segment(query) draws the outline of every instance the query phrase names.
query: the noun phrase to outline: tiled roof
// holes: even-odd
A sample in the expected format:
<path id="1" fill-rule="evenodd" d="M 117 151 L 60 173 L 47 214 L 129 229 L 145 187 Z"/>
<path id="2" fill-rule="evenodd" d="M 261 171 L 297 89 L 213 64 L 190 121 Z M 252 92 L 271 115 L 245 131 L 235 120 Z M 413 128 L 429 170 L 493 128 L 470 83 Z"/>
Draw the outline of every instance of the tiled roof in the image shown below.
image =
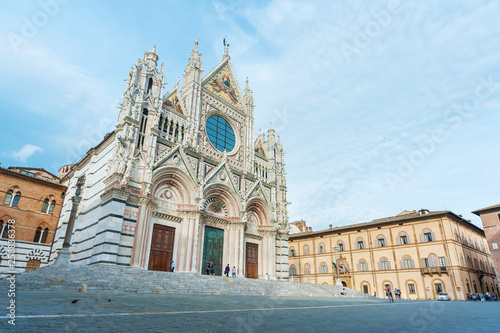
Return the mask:
<path id="1" fill-rule="evenodd" d="M 329 229 L 321 230 L 313 232 L 305 232 L 294 234 L 289 235 L 290 238 L 308 237 L 317 235 L 322 234 L 335 233 L 348 230 L 357 229 L 375 226 L 382 224 L 393 223 L 415 219 L 422 218 L 434 217 L 446 214 L 449 214 L 460 220 L 461 222 L 466 224 L 478 230 L 483 231 L 483 230 L 460 216 L 450 211 L 435 211 L 422 215 L 419 212 L 415 213 L 376 219 L 369 222 L 366 222 L 337 227 Z"/>
<path id="2" fill-rule="evenodd" d="M 496 205 L 480 209 L 473 211 L 472 213 L 476 215 L 480 216 L 480 213 L 488 210 L 495 209 L 500 209 L 500 204 Z"/>

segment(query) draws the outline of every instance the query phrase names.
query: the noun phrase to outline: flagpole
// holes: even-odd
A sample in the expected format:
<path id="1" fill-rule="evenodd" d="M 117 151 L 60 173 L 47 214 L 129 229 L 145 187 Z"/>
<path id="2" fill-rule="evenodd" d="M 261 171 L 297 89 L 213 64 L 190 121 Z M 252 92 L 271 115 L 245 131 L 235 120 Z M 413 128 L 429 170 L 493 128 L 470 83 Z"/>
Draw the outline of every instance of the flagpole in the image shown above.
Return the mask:
<path id="1" fill-rule="evenodd" d="M 341 286 L 342 286 L 342 282 L 340 278 L 339 271 L 339 263 L 338 265 L 339 253 L 340 248 L 337 244 L 334 248 L 335 252 L 335 258 L 336 274 L 337 276 L 336 285 Z"/>

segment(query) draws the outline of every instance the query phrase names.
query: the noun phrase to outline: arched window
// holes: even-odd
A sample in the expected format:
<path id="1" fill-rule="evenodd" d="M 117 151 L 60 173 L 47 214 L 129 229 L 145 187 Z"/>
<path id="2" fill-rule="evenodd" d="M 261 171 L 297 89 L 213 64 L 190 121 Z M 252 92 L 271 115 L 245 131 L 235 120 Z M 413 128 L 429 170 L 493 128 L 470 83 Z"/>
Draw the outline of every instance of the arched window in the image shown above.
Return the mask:
<path id="1" fill-rule="evenodd" d="M 0 238 L 8 238 L 8 223 L 4 223 L 4 221 L 2 220 L 0 220 Z"/>
<path id="2" fill-rule="evenodd" d="M 40 260 L 32 259 L 28 261 L 26 267 L 26 271 L 33 270 L 39 269 L 41 262 Z"/>
<path id="3" fill-rule="evenodd" d="M 477 270 L 479 270 L 479 267 L 477 258 L 474 258 L 474 268 Z"/>
<path id="4" fill-rule="evenodd" d="M 295 251 L 294 247 L 290 247 L 289 251 L 289 255 L 292 257 L 296 256 L 295 255 Z"/>
<path id="5" fill-rule="evenodd" d="M 290 276 L 295 276 L 296 274 L 296 267 L 293 265 L 291 265 L 290 268 Z"/>
<path id="6" fill-rule="evenodd" d="M 46 213 L 48 210 L 49 200 L 47 199 L 49 198 L 45 199 L 43 203 L 41 212 Z"/>
<path id="7" fill-rule="evenodd" d="M 343 242 L 342 241 L 338 241 L 337 246 L 338 244 L 339 251 L 345 251 L 345 247 Z"/>
<path id="8" fill-rule="evenodd" d="M 468 238 L 468 246 L 473 247 L 473 243 L 470 236 Z"/>
<path id="9" fill-rule="evenodd" d="M 455 230 L 454 232 L 456 241 L 460 242 L 460 237 L 456 229 Z"/>
<path id="10" fill-rule="evenodd" d="M 436 256 L 437 255 L 432 254 L 427 258 L 423 259 L 424 263 L 423 264 L 424 267 L 437 267 L 438 265 L 438 260 Z"/>
<path id="11" fill-rule="evenodd" d="M 303 249 L 304 255 L 309 255 L 309 247 L 308 245 L 304 245 Z"/>
<path id="12" fill-rule="evenodd" d="M 4 201 L 4 205 L 13 206 L 11 207 L 16 207 L 18 206 L 21 194 L 19 191 L 18 187 L 14 187 L 13 189 L 7 191 Z"/>
<path id="13" fill-rule="evenodd" d="M 363 239 L 362 238 L 358 238 L 357 240 L 356 247 L 358 249 L 363 249 L 365 248 L 365 244 Z"/>
<path id="14" fill-rule="evenodd" d="M 358 263 L 358 271 L 368 271 L 368 264 L 365 259 L 360 259 Z"/>
<path id="15" fill-rule="evenodd" d="M 56 200 L 52 200 L 49 205 L 48 214 L 52 214 L 54 210 L 56 202 L 54 201 Z"/>
<path id="16" fill-rule="evenodd" d="M 472 269 L 473 268 L 473 264 L 471 259 L 470 256 L 467 256 L 467 259 L 468 267 Z"/>
<path id="17" fill-rule="evenodd" d="M 328 267 L 326 263 L 322 262 L 320 265 L 320 271 L 322 274 L 327 273 L 328 273 Z"/>
<path id="18" fill-rule="evenodd" d="M 147 121 L 148 115 L 148 110 L 145 108 L 144 108 L 140 118 L 140 122 L 139 133 L 136 147 L 140 149 L 143 147 Z"/>
<path id="19" fill-rule="evenodd" d="M 33 241 L 34 242 L 38 243 L 40 240 L 42 232 L 42 228 L 40 227 L 38 227 L 35 232 L 35 235 Z"/>
<path id="20" fill-rule="evenodd" d="M 483 262 L 481 259 L 480 263 L 480 267 L 482 271 L 485 271 L 485 267 Z"/>
<path id="21" fill-rule="evenodd" d="M 410 256 L 404 256 L 402 260 L 401 261 L 400 266 L 401 264 L 401 269 L 410 269 L 415 267 L 413 259 L 412 260 Z"/>
<path id="22" fill-rule="evenodd" d="M 42 234 L 41 238 L 40 243 L 45 243 L 47 242 L 47 238 L 49 230 L 48 228 L 45 228 L 42 233 Z"/>
<path id="23" fill-rule="evenodd" d="M 311 274 L 310 270 L 310 266 L 309 264 L 305 264 L 304 269 L 304 274 Z"/>
<path id="24" fill-rule="evenodd" d="M 410 237 L 405 233 L 407 232 L 400 232 L 397 239 L 397 244 L 399 245 L 403 245 L 410 244 Z"/>
<path id="25" fill-rule="evenodd" d="M 467 240 L 467 239 L 462 231 L 462 238 L 461 236 L 462 240 L 462 243 L 466 245 L 468 245 Z"/>
<path id="26" fill-rule="evenodd" d="M 462 254 L 460 254 L 460 261 L 461 265 L 465 267 L 464 259 Z"/>
<path id="27" fill-rule="evenodd" d="M 384 247 L 388 244 L 386 244 L 386 240 L 384 236 L 383 235 L 379 235 L 377 238 L 377 247 Z"/>
<path id="28" fill-rule="evenodd" d="M 421 242 L 430 242 L 435 240 L 435 237 L 433 231 L 432 233 L 430 229 L 424 229 L 423 233 L 421 235 Z"/>
<path id="29" fill-rule="evenodd" d="M 320 243 L 318 250 L 319 255 L 320 254 L 322 254 L 326 253 L 325 247 L 324 243 Z"/>
<path id="30" fill-rule="evenodd" d="M 149 94 L 151 92 L 153 85 L 153 79 L 151 78 L 149 78 L 147 90 L 147 94 Z"/>
<path id="31" fill-rule="evenodd" d="M 379 266 L 379 270 L 391 270 L 390 263 L 387 258 L 383 257 L 378 264 Z"/>

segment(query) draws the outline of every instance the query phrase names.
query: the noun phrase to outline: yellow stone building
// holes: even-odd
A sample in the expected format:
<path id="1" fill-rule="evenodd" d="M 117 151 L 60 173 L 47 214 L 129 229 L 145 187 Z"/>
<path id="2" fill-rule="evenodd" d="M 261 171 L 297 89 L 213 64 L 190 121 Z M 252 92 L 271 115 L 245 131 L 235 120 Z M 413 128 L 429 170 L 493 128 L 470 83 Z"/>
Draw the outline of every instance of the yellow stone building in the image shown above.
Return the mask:
<path id="1" fill-rule="evenodd" d="M 420 210 L 411 212 L 406 211 L 396 216 L 374 220 L 370 222 L 351 225 L 313 232 L 302 223 L 299 227 L 291 223 L 292 229 L 300 232 L 291 234 L 289 240 L 289 252 L 290 274 L 294 282 L 325 284 L 335 284 L 337 277 L 333 262 L 335 262 L 335 247 L 338 246 L 339 254 L 338 264 L 341 283 L 350 288 L 381 297 L 385 297 L 384 286 L 388 285 L 401 290 L 401 297 L 405 299 L 436 299 L 439 291 L 447 292 L 452 300 L 465 300 L 467 293 L 499 293 L 492 259 L 483 230 L 453 212 Z"/>

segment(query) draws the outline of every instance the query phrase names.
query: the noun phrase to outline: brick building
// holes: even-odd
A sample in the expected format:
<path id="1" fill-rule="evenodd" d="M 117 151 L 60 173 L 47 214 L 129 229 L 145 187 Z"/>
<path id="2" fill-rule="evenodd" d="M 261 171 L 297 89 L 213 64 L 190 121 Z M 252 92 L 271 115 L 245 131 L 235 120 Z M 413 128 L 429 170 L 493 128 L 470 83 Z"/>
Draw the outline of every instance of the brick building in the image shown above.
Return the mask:
<path id="1" fill-rule="evenodd" d="M 482 222 L 486 238 L 488 242 L 489 249 L 491 252 L 495 263 L 495 267 L 497 275 L 497 277 L 500 269 L 500 208 L 500 204 L 498 205 L 492 206 L 477 210 L 472 212 L 480 217 Z"/>
<path id="2" fill-rule="evenodd" d="M 369 222 L 350 225 L 313 232 L 305 232 L 289 235 L 289 254 L 290 274 L 295 282 L 326 284 L 335 284 L 338 277 L 349 288 L 381 297 L 385 297 L 384 286 L 389 285 L 402 291 L 402 299 L 436 299 L 438 292 L 447 292 L 452 300 L 464 300 L 467 293 L 490 292 L 498 294 L 499 290 L 495 282 L 496 275 L 493 266 L 493 260 L 488 248 L 483 230 L 460 216 L 449 211 L 431 212 L 427 210 L 406 211 L 396 216 L 373 220 Z M 339 253 L 339 277 L 332 263 L 336 261 L 334 248 L 338 246 Z"/>
<path id="3" fill-rule="evenodd" d="M 16 261 L 15 265 L 16 271 L 20 272 L 26 269 L 35 269 L 47 263 L 57 224 L 61 209 L 61 205 L 67 188 L 61 185 L 58 177 L 43 169 L 37 168 L 28 168 L 10 167 L 6 169 L 0 167 L 0 275 L 8 270 L 7 250 L 8 220 L 14 220 L 15 234 L 15 255 Z"/>

